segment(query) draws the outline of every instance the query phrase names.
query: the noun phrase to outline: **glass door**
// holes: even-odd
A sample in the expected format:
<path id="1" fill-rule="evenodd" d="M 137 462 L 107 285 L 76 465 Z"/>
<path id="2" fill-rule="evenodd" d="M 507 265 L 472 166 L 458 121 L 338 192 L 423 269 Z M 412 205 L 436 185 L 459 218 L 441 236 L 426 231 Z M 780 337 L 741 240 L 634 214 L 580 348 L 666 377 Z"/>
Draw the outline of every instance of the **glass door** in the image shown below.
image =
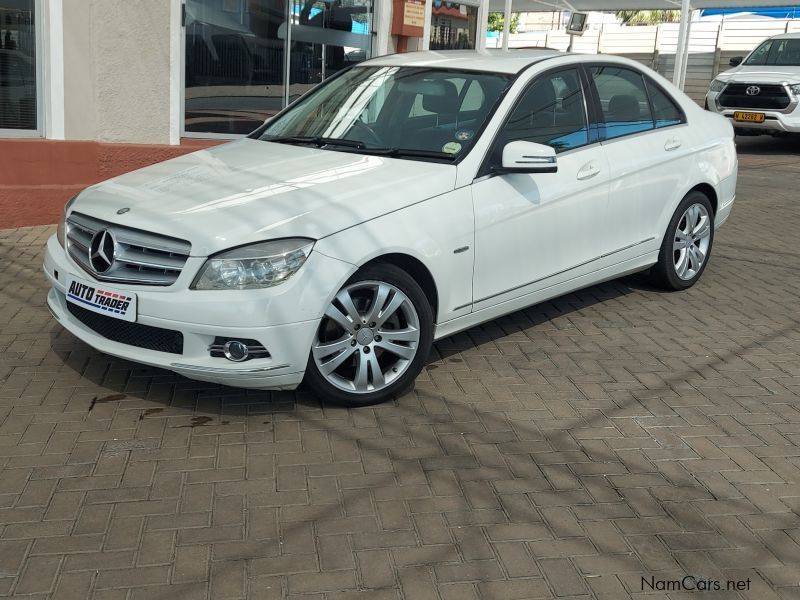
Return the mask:
<path id="1" fill-rule="evenodd" d="M 198 137 L 209 134 L 230 137 L 249 133 L 292 101 L 332 74 L 349 65 L 367 59 L 371 50 L 372 0 L 185 0 L 185 56 L 184 133 Z"/>
<path id="2" fill-rule="evenodd" d="M 184 131 L 189 134 L 193 133 L 234 135 L 248 133 L 256 128 L 266 119 L 281 110 L 284 104 L 284 56 L 285 40 L 279 36 L 279 30 L 287 20 L 287 0 L 185 0 L 185 109 Z"/>
<path id="3" fill-rule="evenodd" d="M 292 18 L 288 100 L 292 102 L 314 86 L 343 68 L 364 60 L 369 56 L 371 45 L 372 0 L 290 0 Z"/>

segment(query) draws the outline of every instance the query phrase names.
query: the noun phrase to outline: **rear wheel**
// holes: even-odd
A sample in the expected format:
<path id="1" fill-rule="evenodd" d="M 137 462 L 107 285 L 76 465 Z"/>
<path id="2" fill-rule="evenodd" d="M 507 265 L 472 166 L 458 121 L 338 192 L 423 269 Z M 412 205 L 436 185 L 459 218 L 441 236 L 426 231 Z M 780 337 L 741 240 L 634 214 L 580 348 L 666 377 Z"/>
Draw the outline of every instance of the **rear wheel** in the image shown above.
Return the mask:
<path id="1" fill-rule="evenodd" d="M 671 290 L 681 290 L 689 288 L 699 279 L 706 267 L 713 243 L 714 235 L 714 222 L 713 209 L 707 197 L 702 192 L 692 191 L 684 198 L 673 215 L 662 243 L 658 261 L 651 270 L 651 277 L 656 285 Z"/>
<path id="2" fill-rule="evenodd" d="M 392 265 L 375 265 L 362 270 L 352 277 L 336 295 L 326 310 L 313 342 L 306 372 L 306 382 L 322 400 L 348 406 L 364 406 L 383 402 L 405 391 L 420 372 L 428 355 L 433 340 L 433 316 L 431 307 L 423 291 L 413 278 L 400 268 Z"/>

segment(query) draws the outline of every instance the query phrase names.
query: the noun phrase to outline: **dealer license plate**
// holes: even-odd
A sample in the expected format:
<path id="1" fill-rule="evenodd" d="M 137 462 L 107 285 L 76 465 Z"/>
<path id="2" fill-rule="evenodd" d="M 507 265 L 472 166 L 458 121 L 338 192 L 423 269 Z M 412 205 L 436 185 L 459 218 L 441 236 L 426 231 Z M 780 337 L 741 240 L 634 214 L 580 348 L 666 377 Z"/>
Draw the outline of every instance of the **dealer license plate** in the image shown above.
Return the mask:
<path id="1" fill-rule="evenodd" d="M 68 302 L 100 314 L 126 321 L 135 322 L 137 317 L 137 299 L 136 294 L 108 286 L 102 283 L 90 282 L 68 274 L 67 279 L 66 298 Z"/>
<path id="2" fill-rule="evenodd" d="M 765 113 L 735 111 L 734 114 L 734 121 L 741 122 L 748 122 L 763 123 L 765 120 Z"/>

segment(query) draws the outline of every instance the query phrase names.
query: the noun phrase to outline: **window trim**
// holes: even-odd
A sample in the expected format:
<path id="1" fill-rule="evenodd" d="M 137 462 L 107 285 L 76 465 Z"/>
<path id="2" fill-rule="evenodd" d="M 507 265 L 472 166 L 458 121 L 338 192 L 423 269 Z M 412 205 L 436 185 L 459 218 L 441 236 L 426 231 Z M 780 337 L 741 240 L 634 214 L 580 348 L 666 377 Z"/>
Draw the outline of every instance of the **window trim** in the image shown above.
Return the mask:
<path id="1" fill-rule="evenodd" d="M 518 94 L 499 127 L 498 127 L 476 174 L 474 179 L 482 178 L 495 175 L 490 160 L 499 141 L 500 135 L 504 127 L 531 87 L 537 83 L 540 79 L 562 71 L 574 70 L 578 73 L 578 77 L 582 90 L 585 117 L 587 126 L 587 143 L 564 151 L 560 154 L 584 149 L 602 141 L 600 138 L 593 139 L 592 130 L 597 131 L 594 120 L 595 116 L 590 109 L 589 95 L 585 75 L 582 68 L 582 64 L 573 62 L 568 64 L 549 68 L 534 76 Z"/>
<path id="2" fill-rule="evenodd" d="M 641 135 L 687 124 L 688 120 L 685 111 L 681 105 L 668 91 L 645 72 L 631 65 L 600 61 L 593 61 L 582 64 L 592 92 L 597 129 L 600 142 L 607 143 L 637 135 Z M 600 125 L 605 117 L 602 110 L 599 94 L 590 71 L 595 67 L 608 67 L 610 66 L 628 70 L 638 74 L 642 77 L 644 89 L 651 115 L 653 127 L 650 129 L 628 133 L 610 138 L 600 134 L 601 129 Z M 663 93 L 679 111 L 681 119 L 678 123 L 658 127 L 650 90 L 651 85 Z"/>
<path id="3" fill-rule="evenodd" d="M 44 104 L 45 100 L 44 87 L 45 82 L 43 61 L 45 52 L 44 27 L 44 2 L 40 0 L 33 0 L 34 14 L 34 48 L 35 72 L 34 76 L 36 111 L 36 127 L 32 129 L 0 128 L 0 139 L 20 139 L 41 138 L 45 137 L 45 109 Z"/>

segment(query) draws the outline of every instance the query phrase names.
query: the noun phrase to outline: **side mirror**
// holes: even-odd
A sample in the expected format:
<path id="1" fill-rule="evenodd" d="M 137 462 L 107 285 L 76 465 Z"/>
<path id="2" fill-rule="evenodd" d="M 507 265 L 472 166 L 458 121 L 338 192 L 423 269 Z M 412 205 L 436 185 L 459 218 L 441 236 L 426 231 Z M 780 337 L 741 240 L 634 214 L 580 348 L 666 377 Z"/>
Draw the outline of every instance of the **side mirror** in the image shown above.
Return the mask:
<path id="1" fill-rule="evenodd" d="M 737 57 L 732 57 L 729 62 L 730 66 L 734 66 L 732 67 L 738 66 L 743 62 L 744 58 L 745 57 L 739 56 L 735 56 Z"/>
<path id="2" fill-rule="evenodd" d="M 502 167 L 497 171 L 504 172 L 535 173 L 553 173 L 557 172 L 556 152 L 552 147 L 528 141 L 514 141 L 506 144 L 502 153 Z"/>

